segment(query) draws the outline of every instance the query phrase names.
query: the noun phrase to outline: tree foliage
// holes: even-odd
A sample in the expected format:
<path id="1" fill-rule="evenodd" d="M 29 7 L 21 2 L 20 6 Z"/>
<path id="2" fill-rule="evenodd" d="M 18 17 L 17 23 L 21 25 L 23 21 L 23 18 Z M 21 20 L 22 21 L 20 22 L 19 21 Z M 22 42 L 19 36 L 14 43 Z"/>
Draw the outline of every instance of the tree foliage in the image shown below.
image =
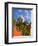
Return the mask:
<path id="1" fill-rule="evenodd" d="M 30 35 L 30 32 L 31 24 L 27 25 L 24 23 L 20 23 L 15 25 L 18 27 L 19 27 L 19 31 L 21 31 L 23 35 Z"/>

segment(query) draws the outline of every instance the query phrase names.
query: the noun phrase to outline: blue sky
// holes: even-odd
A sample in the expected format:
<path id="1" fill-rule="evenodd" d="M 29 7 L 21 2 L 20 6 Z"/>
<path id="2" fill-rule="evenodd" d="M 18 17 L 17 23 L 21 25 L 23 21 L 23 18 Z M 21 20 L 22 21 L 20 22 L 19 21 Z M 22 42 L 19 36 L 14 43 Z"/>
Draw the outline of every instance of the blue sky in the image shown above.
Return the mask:
<path id="1" fill-rule="evenodd" d="M 31 21 L 31 18 L 32 10 L 25 9 L 21 9 L 13 8 L 13 13 L 14 19 L 16 19 L 17 20 L 21 15 L 24 16 L 25 19 L 29 21 Z"/>

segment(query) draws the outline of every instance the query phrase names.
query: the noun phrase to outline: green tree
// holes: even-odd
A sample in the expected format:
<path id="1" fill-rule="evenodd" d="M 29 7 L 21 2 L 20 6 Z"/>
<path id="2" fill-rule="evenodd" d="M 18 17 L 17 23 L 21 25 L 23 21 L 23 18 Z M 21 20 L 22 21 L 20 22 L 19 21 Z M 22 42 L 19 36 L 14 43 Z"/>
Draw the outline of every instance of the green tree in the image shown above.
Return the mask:
<path id="1" fill-rule="evenodd" d="M 16 20 L 14 18 L 13 20 L 13 24 L 16 24 Z"/>

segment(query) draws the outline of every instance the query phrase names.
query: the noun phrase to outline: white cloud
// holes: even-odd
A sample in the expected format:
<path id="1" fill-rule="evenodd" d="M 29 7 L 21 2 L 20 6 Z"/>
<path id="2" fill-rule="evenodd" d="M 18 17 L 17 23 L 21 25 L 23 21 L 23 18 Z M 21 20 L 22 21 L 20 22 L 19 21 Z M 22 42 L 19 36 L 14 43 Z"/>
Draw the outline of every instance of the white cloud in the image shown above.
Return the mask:
<path id="1" fill-rule="evenodd" d="M 22 10 L 17 10 L 20 12 L 22 12 Z"/>
<path id="2" fill-rule="evenodd" d="M 24 16 L 21 15 L 21 18 L 23 19 L 23 23 L 25 21 Z"/>

